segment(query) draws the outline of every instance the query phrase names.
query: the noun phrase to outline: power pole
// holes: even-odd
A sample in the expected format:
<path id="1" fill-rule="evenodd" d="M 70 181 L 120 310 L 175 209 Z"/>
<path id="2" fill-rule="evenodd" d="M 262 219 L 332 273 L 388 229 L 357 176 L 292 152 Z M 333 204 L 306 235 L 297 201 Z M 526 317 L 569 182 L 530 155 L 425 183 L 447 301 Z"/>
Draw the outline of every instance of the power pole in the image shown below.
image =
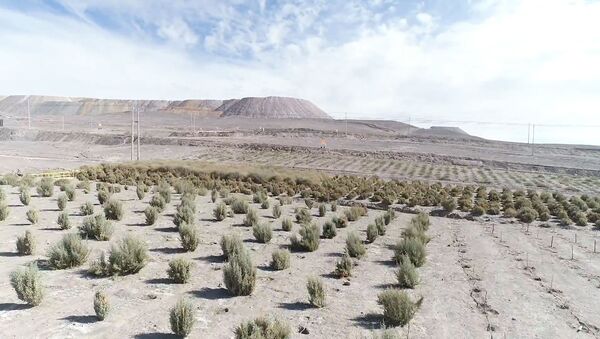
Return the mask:
<path id="1" fill-rule="evenodd" d="M 27 99 L 27 105 L 28 121 L 28 127 L 30 130 L 31 126 L 31 122 L 30 107 L 30 96 L 28 96 Z"/>
<path id="2" fill-rule="evenodd" d="M 138 106 L 137 109 L 137 138 L 138 136 L 137 143 L 137 159 L 139 162 L 140 158 L 141 135 L 140 132 L 140 110 Z"/>
<path id="3" fill-rule="evenodd" d="M 131 161 L 135 160 L 134 159 L 134 118 L 135 102 L 133 108 L 132 106 L 131 115 Z"/>
<path id="4" fill-rule="evenodd" d="M 532 154 L 531 152 L 532 157 L 534 155 L 535 141 L 534 142 L 535 138 L 535 124 L 533 124 L 532 127 L 532 137 L 531 148 Z"/>
<path id="5" fill-rule="evenodd" d="M 531 125 L 529 122 L 528 127 L 528 137 L 527 144 L 530 144 L 530 135 L 531 129 Z"/>

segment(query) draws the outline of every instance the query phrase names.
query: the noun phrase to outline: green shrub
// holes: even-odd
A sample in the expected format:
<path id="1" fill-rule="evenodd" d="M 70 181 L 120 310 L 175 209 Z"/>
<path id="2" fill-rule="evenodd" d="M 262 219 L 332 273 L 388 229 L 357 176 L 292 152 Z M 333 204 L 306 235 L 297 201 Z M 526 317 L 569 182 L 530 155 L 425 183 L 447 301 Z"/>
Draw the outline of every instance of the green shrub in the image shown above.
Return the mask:
<path id="1" fill-rule="evenodd" d="M 227 260 L 233 256 L 238 254 L 244 249 L 242 240 L 240 238 L 237 234 L 232 234 L 230 235 L 223 235 L 221 239 L 220 244 L 223 254 L 223 255 Z"/>
<path id="2" fill-rule="evenodd" d="M 426 257 L 425 245 L 419 240 L 415 238 L 407 238 L 400 240 L 396 246 L 394 256 L 396 263 L 400 264 L 403 256 L 408 256 L 413 264 L 417 267 L 421 267 L 425 263 Z"/>
<path id="3" fill-rule="evenodd" d="M 95 294 L 94 299 L 94 309 L 96 316 L 98 320 L 103 321 L 107 316 L 110 310 L 110 304 L 107 295 L 101 291 L 97 291 Z"/>
<path id="4" fill-rule="evenodd" d="M 371 243 L 374 242 L 379 235 L 379 231 L 378 227 L 374 224 L 369 224 L 367 228 L 367 242 Z"/>
<path id="5" fill-rule="evenodd" d="M 264 209 L 269 209 L 270 205 L 268 200 L 266 198 L 265 200 L 261 202 L 261 208 Z"/>
<path id="6" fill-rule="evenodd" d="M 26 213 L 26 217 L 28 221 L 32 224 L 37 224 L 39 220 L 39 212 L 35 209 L 29 209 Z"/>
<path id="7" fill-rule="evenodd" d="M 332 201 L 330 207 L 332 212 L 336 212 L 337 210 L 337 203 L 336 201 Z"/>
<path id="8" fill-rule="evenodd" d="M 320 217 L 324 217 L 326 214 L 326 208 L 325 204 L 320 204 L 318 209 L 319 211 L 319 215 Z"/>
<path id="9" fill-rule="evenodd" d="M 427 244 L 430 240 L 430 237 L 423 231 L 414 226 L 411 226 L 403 230 L 402 235 L 405 239 L 413 238 L 419 241 L 423 244 Z"/>
<path id="10" fill-rule="evenodd" d="M 83 190 L 87 195 L 91 189 L 90 182 L 87 180 L 81 180 L 83 181 L 79 181 L 76 185 L 76 188 L 79 189 Z"/>
<path id="11" fill-rule="evenodd" d="M 37 187 L 37 192 L 39 196 L 44 197 L 49 197 L 53 196 L 54 192 L 54 183 L 53 179 L 49 178 L 42 178 L 40 182 Z"/>
<path id="12" fill-rule="evenodd" d="M 162 197 L 166 204 L 171 202 L 171 188 L 169 184 L 165 182 L 160 182 L 157 187 L 156 190 L 158 194 Z"/>
<path id="13" fill-rule="evenodd" d="M 63 231 L 71 228 L 71 226 L 72 226 L 70 221 L 68 212 L 65 211 L 65 212 L 60 213 L 57 219 L 57 223 Z"/>
<path id="14" fill-rule="evenodd" d="M 296 221 L 303 224 L 310 223 L 312 219 L 312 217 L 309 210 L 306 208 L 298 208 L 295 213 Z"/>
<path id="15" fill-rule="evenodd" d="M 171 330 L 177 335 L 182 337 L 186 337 L 190 334 L 195 323 L 194 307 L 192 303 L 185 299 L 180 299 L 174 307 L 170 311 L 170 322 Z"/>
<path id="16" fill-rule="evenodd" d="M 64 191 L 66 196 L 69 201 L 74 201 L 76 197 L 76 192 L 73 186 L 71 185 L 67 185 L 69 186 L 66 186 Z"/>
<path id="17" fill-rule="evenodd" d="M 193 209 L 191 207 L 187 206 L 180 206 L 177 210 L 177 211 L 173 219 L 173 224 L 174 222 L 175 226 L 180 227 L 180 225 L 184 223 L 190 225 L 194 225 L 195 223 L 195 213 Z"/>
<path id="18" fill-rule="evenodd" d="M 475 205 L 471 210 L 471 214 L 474 216 L 480 216 L 485 214 L 485 209 L 483 206 L 479 205 Z"/>
<path id="19" fill-rule="evenodd" d="M 112 199 L 111 199 L 105 204 L 104 209 L 104 211 L 105 215 L 108 220 L 118 220 L 118 221 L 122 220 L 124 212 L 122 203 L 123 202 Z"/>
<path id="20" fill-rule="evenodd" d="M 123 238 L 116 244 L 111 246 L 110 252 L 107 261 L 103 252 L 98 260 L 94 261 L 90 266 L 90 273 L 100 276 L 119 275 L 125 275 L 137 273 L 146 265 L 148 258 L 147 248 L 145 243 L 138 239 L 128 235 Z"/>
<path id="21" fill-rule="evenodd" d="M 538 215 L 537 211 L 530 207 L 523 207 L 519 210 L 518 214 L 518 218 L 521 222 L 526 223 L 530 223 L 536 220 L 538 216 Z"/>
<path id="22" fill-rule="evenodd" d="M 146 186 L 143 184 L 138 184 L 136 187 L 136 194 L 138 198 L 138 200 L 143 200 L 145 196 L 146 192 Z"/>
<path id="23" fill-rule="evenodd" d="M 249 207 L 249 205 L 247 201 L 241 198 L 234 198 L 231 203 L 230 205 L 234 214 L 244 214 L 248 213 Z"/>
<path id="24" fill-rule="evenodd" d="M 215 203 L 218 197 L 218 191 L 216 189 L 212 189 L 214 190 L 211 190 L 211 200 L 214 204 Z"/>
<path id="25" fill-rule="evenodd" d="M 318 278 L 314 277 L 310 277 L 307 282 L 307 288 L 309 296 L 309 303 L 319 308 L 321 308 L 325 306 L 326 293 L 322 281 Z"/>
<path id="26" fill-rule="evenodd" d="M 235 329 L 235 339 L 286 339 L 291 338 L 291 330 L 289 325 L 277 319 L 272 321 L 266 318 L 261 317 L 241 324 Z"/>
<path id="27" fill-rule="evenodd" d="M 31 198 L 29 191 L 29 188 L 25 187 L 22 187 L 20 193 L 19 197 L 21 202 L 24 206 L 28 206 L 30 202 Z"/>
<path id="28" fill-rule="evenodd" d="M 36 243 L 36 242 L 32 234 L 28 229 L 23 236 L 21 236 L 17 237 L 16 248 L 17 246 L 17 252 L 21 255 L 31 255 L 35 251 Z"/>
<path id="29" fill-rule="evenodd" d="M 344 228 L 348 226 L 348 221 L 346 217 L 345 216 L 339 217 L 336 216 L 332 218 L 332 221 L 336 227 L 337 228 Z"/>
<path id="30" fill-rule="evenodd" d="M 457 204 L 454 198 L 450 197 L 442 201 L 442 205 L 444 212 L 449 213 L 453 212 L 457 207 Z"/>
<path id="31" fill-rule="evenodd" d="M 290 251 L 277 249 L 272 252 L 272 260 L 270 266 L 273 269 L 278 270 L 282 270 L 286 269 L 290 267 L 290 253 L 288 252 Z"/>
<path id="32" fill-rule="evenodd" d="M 339 278 L 349 277 L 352 275 L 352 271 L 354 264 L 350 256 L 346 253 L 345 253 L 342 258 L 338 261 L 336 262 L 336 266 L 334 274 Z"/>
<path id="33" fill-rule="evenodd" d="M 0 221 L 3 221 L 7 219 L 10 212 L 8 205 L 1 201 L 0 202 Z"/>
<path id="34" fill-rule="evenodd" d="M 265 223 L 255 223 L 253 227 L 253 235 L 258 242 L 263 243 L 269 243 L 272 238 L 272 229 L 270 225 Z"/>
<path id="35" fill-rule="evenodd" d="M 65 194 L 60 194 L 57 199 L 57 206 L 60 211 L 64 211 L 67 205 L 68 198 L 67 197 Z"/>
<path id="36" fill-rule="evenodd" d="M 361 217 L 366 215 L 367 211 L 365 207 L 361 206 L 352 206 L 352 207 L 344 212 L 345 216 L 348 221 L 356 221 Z"/>
<path id="37" fill-rule="evenodd" d="M 224 220 L 227 216 L 227 205 L 221 202 L 221 203 L 218 204 L 213 211 L 213 215 L 215 219 L 215 220 L 220 221 Z"/>
<path id="38" fill-rule="evenodd" d="M 252 226 L 258 223 L 258 216 L 256 210 L 252 208 L 250 208 L 247 213 L 245 219 L 243 220 L 243 224 L 246 226 Z"/>
<path id="39" fill-rule="evenodd" d="M 81 205 L 80 210 L 81 214 L 85 216 L 93 215 L 94 213 L 94 207 L 92 203 L 88 201 Z"/>
<path id="40" fill-rule="evenodd" d="M 326 221 L 323 226 L 322 233 L 323 238 L 331 239 L 335 237 L 337 233 L 335 225 L 330 221 Z"/>
<path id="41" fill-rule="evenodd" d="M 510 207 L 504 210 L 503 215 L 506 218 L 513 218 L 517 216 L 517 212 L 514 208 Z"/>
<path id="42" fill-rule="evenodd" d="M 399 285 L 404 288 L 413 288 L 417 285 L 419 281 L 418 274 L 415 267 L 407 255 L 402 256 L 399 269 L 396 271 L 396 275 Z"/>
<path id="43" fill-rule="evenodd" d="M 111 195 L 107 190 L 101 190 L 97 192 L 97 197 L 100 204 L 103 205 L 110 199 Z"/>
<path id="44" fill-rule="evenodd" d="M 359 258 L 363 257 L 366 252 L 366 249 L 363 243 L 355 232 L 349 232 L 347 236 L 346 243 L 346 251 L 349 256 L 355 258 Z"/>
<path id="45" fill-rule="evenodd" d="M 285 231 L 291 231 L 293 225 L 292 221 L 288 218 L 284 218 L 282 221 L 282 229 Z"/>
<path id="46" fill-rule="evenodd" d="M 390 208 L 391 209 L 388 209 L 384 215 L 384 223 L 385 225 L 389 225 L 390 222 L 396 218 L 396 215 L 394 210 Z"/>
<path id="47" fill-rule="evenodd" d="M 105 241 L 109 240 L 112 235 L 114 231 L 114 227 L 111 222 L 107 220 L 103 214 L 96 214 L 98 215 L 85 217 L 82 223 L 79 227 L 79 232 L 83 238 L 94 239 L 101 241 Z"/>
<path id="48" fill-rule="evenodd" d="M 188 252 L 192 252 L 195 251 L 200 241 L 197 229 L 194 225 L 189 224 L 182 222 L 179 227 L 179 231 L 180 239 L 183 249 Z"/>
<path id="49" fill-rule="evenodd" d="M 576 213 L 573 220 L 577 226 L 587 226 L 588 222 L 586 214 L 583 212 L 580 211 Z"/>
<path id="50" fill-rule="evenodd" d="M 169 261 L 169 269 L 166 271 L 170 279 L 177 283 L 187 283 L 191 276 L 191 270 L 193 266 L 193 263 L 186 259 L 182 258 L 177 258 Z"/>
<path id="51" fill-rule="evenodd" d="M 148 206 L 144 211 L 146 225 L 154 225 L 157 220 L 159 216 L 159 212 L 158 208 L 150 206 Z"/>
<path id="52" fill-rule="evenodd" d="M 50 266 L 55 269 L 65 269 L 79 266 L 85 263 L 90 252 L 89 248 L 85 244 L 77 234 L 67 234 L 58 242 L 53 245 L 48 251 L 47 256 L 49 257 L 48 261 Z"/>
<path id="53" fill-rule="evenodd" d="M 223 268 L 224 281 L 227 289 L 235 296 L 242 296 L 249 295 L 254 291 L 256 276 L 256 269 L 253 264 L 250 255 L 246 249 L 242 247 L 242 249 L 236 254 L 229 258 L 229 262 Z"/>
<path id="54" fill-rule="evenodd" d="M 273 207 L 272 213 L 274 218 L 278 219 L 281 215 L 282 214 L 281 207 L 279 204 L 274 204 Z"/>
<path id="55" fill-rule="evenodd" d="M 297 250 L 302 250 L 311 252 L 317 250 L 319 246 L 319 228 L 316 224 L 312 223 L 313 224 L 303 224 L 299 232 L 301 238 L 299 240 L 296 234 L 294 234 L 290 237 L 291 245 L 292 249 Z"/>
<path id="56" fill-rule="evenodd" d="M 151 199 L 149 203 L 149 205 L 156 208 L 162 213 L 164 210 L 167 204 L 163 197 L 159 195 L 154 195 Z"/>
<path id="57" fill-rule="evenodd" d="M 17 297 L 28 304 L 33 306 L 37 306 L 41 304 L 44 294 L 44 290 L 42 286 L 41 277 L 36 265 L 32 263 L 27 268 L 18 270 L 11 272 L 10 277 L 11 286 L 12 286 L 17 294 Z"/>
<path id="58" fill-rule="evenodd" d="M 378 295 L 378 303 L 384 307 L 384 320 L 386 325 L 393 326 L 404 326 L 410 322 L 422 302 L 422 297 L 418 302 L 413 302 L 405 292 L 399 290 L 391 289 L 383 292 Z"/>
<path id="59" fill-rule="evenodd" d="M 416 215 L 418 216 L 413 217 L 410 222 L 410 226 L 414 227 L 421 231 L 426 231 L 429 229 L 430 223 L 429 216 L 424 213 L 420 213 Z"/>
<path id="60" fill-rule="evenodd" d="M 390 328 L 383 330 L 380 335 L 373 333 L 371 339 L 402 339 L 400 335 L 392 329 L 388 329 Z"/>

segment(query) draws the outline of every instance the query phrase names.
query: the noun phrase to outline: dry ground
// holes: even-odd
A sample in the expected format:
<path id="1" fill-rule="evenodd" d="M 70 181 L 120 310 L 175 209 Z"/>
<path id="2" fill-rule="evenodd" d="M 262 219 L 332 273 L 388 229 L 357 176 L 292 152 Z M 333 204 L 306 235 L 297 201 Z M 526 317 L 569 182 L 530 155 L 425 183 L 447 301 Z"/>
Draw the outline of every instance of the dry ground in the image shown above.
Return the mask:
<path id="1" fill-rule="evenodd" d="M 42 211 L 39 225 L 29 225 L 25 217 L 26 208 L 20 204 L 17 189 L 4 186 L 11 209 L 10 217 L 0 224 L 0 330 L 3 338 L 102 338 L 121 337 L 154 338 L 169 337 L 168 309 L 182 296 L 190 297 L 196 307 L 196 322 L 191 338 L 231 338 L 236 324 L 260 315 L 274 314 L 288 322 L 297 338 L 370 338 L 372 329 L 379 328 L 382 310 L 376 303 L 376 294 L 395 284 L 392 248 L 412 215 L 402 214 L 388 226 L 388 233 L 367 246 L 367 254 L 358 264 L 348 286 L 330 275 L 343 251 L 347 231 L 357 230 L 364 240 L 366 226 L 383 212 L 370 209 L 368 216 L 339 231 L 333 240 L 322 239 L 318 251 L 310 253 L 292 253 L 291 269 L 272 272 L 268 267 L 272 250 L 289 245 L 289 232 L 281 231 L 280 220 L 271 219 L 271 212 L 253 204 L 264 221 L 272 223 L 275 230 L 272 242 L 267 244 L 254 243 L 250 228 L 241 226 L 242 214 L 218 223 L 212 219 L 213 204 L 208 196 L 197 198 L 197 225 L 200 230 L 202 243 L 194 253 L 181 253 L 179 241 L 170 217 L 179 201 L 177 194 L 155 226 L 144 226 L 144 210 L 151 194 L 142 201 L 137 200 L 133 189 L 114 195 L 125 204 L 125 218 L 116 224 L 113 241 L 131 233 L 147 242 L 151 258 L 149 263 L 139 274 L 113 278 L 93 278 L 84 273 L 87 266 L 63 271 L 42 270 L 47 295 L 39 307 L 27 308 L 19 301 L 9 283 L 8 272 L 33 260 L 43 261 L 46 249 L 68 232 L 75 232 L 82 219 L 77 210 L 84 201 L 97 202 L 95 192 L 85 195 L 79 189 L 76 201 L 67 204 L 75 228 L 64 232 L 57 228 L 56 193 L 53 198 L 32 197 L 31 206 Z M 410 326 L 410 338 L 591 338 L 600 336 L 600 306 L 592 301 L 600 299 L 600 266 L 593 246 L 598 233 L 589 229 L 543 228 L 533 225 L 528 230 L 520 224 L 464 221 L 432 217 L 427 263 L 419 269 L 421 284 L 409 294 L 426 298 Z M 241 234 L 258 268 L 256 291 L 249 297 L 230 297 L 222 281 L 223 260 L 218 242 L 221 236 L 233 232 Z M 166 273 L 169 260 L 180 256 L 191 259 L 195 265 L 191 282 L 183 285 L 169 283 Z M 312 275 L 321 276 L 327 288 L 327 306 L 321 310 L 307 305 L 306 278 Z M 100 322 L 95 321 L 92 304 L 93 294 L 98 288 L 108 292 L 113 308 L 107 320 Z M 39 243 L 35 256 L 16 256 L 15 241 L 26 230 L 31 230 Z M 94 249 L 91 258 L 109 248 L 110 242 L 85 241 Z M 293 205 L 284 206 L 284 216 L 292 217 L 294 206 L 304 205 L 297 200 Z M 320 226 L 336 213 L 329 211 L 325 218 L 314 217 Z M 298 326 L 308 327 L 310 335 L 295 333 Z M 397 328 L 399 333 L 406 337 L 408 328 Z M 344 207 L 339 207 L 337 214 L 343 213 Z"/>

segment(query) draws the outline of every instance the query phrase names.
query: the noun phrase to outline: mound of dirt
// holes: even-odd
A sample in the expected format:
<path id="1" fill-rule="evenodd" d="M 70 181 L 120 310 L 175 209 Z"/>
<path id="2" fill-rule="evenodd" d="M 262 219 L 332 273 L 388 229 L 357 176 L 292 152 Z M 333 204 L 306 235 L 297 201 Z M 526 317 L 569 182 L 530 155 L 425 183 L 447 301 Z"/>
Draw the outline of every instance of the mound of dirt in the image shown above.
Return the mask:
<path id="1" fill-rule="evenodd" d="M 416 136 L 429 137 L 457 138 L 480 138 L 472 136 L 458 127 L 433 126 L 427 129 L 425 128 L 416 130 L 412 135 Z"/>
<path id="2" fill-rule="evenodd" d="M 223 112 L 222 117 L 229 117 L 267 118 L 308 118 L 331 119 L 331 117 L 311 102 L 303 99 L 284 97 L 275 97 L 271 96 L 262 98 L 254 97 L 249 97 L 240 99 L 233 102 L 228 102 L 216 109 Z"/>

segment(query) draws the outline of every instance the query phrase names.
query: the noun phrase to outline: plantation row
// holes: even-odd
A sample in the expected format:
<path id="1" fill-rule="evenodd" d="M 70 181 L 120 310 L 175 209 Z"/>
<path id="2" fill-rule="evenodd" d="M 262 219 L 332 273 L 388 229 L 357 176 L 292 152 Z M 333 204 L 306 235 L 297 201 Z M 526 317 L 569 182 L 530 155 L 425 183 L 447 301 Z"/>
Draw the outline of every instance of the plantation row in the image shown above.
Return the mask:
<path id="1" fill-rule="evenodd" d="M 83 240 L 109 241 L 114 231 L 113 220 L 121 220 L 125 212 L 121 201 L 113 198 L 113 194 L 120 192 L 122 186 L 96 183 L 97 197 L 103 211 L 94 215 L 94 204 L 88 200 L 79 207 L 80 215 L 86 216 L 78 227 L 78 233 L 67 234 L 47 250 L 48 264 L 52 269 L 67 269 L 81 266 L 87 262 L 91 251 Z M 294 251 L 317 251 L 321 238 L 334 238 L 338 229 L 343 228 L 367 214 L 367 209 L 362 206 L 352 206 L 319 227 L 313 220 L 311 209 L 316 208 L 319 216 L 324 217 L 328 207 L 334 213 L 338 209 L 335 201 L 327 205 L 308 198 L 304 200 L 306 207 L 296 207 L 294 214 L 300 230 L 290 236 L 290 248 Z M 89 264 L 88 273 L 98 276 L 127 275 L 139 272 L 150 259 L 144 242 L 132 236 L 127 236 L 113 244 L 108 253 L 103 253 Z M 222 236 L 220 245 L 227 264 L 223 269 L 224 284 L 232 295 L 242 296 L 252 294 L 256 280 L 256 267 L 242 241 L 236 234 Z M 426 215 L 419 215 L 404 234 L 404 239 L 398 244 L 395 259 L 400 265 L 397 275 L 400 287 L 413 288 L 419 281 L 414 267 L 424 264 L 425 257 L 424 246 L 428 240 L 424 232 L 429 223 Z M 175 192 L 182 196 L 172 220 L 179 233 L 182 249 L 193 252 L 201 241 L 195 223 L 197 214 L 195 201 L 198 194 L 208 194 L 208 191 L 185 181 L 178 181 L 174 186 Z M 258 242 L 267 243 L 272 239 L 272 225 L 260 222 L 256 211 L 243 196 L 230 194 L 227 190 L 213 190 L 209 193 L 213 202 L 221 199 L 212 212 L 216 222 L 237 214 L 245 214 L 243 225 L 252 228 L 253 234 Z M 365 243 L 371 243 L 386 232 L 386 227 L 395 217 L 394 210 L 389 210 L 367 227 L 366 242 L 354 232 L 349 232 L 346 239 L 345 255 L 335 264 L 334 275 L 339 278 L 350 277 L 356 261 L 366 254 Z M 34 187 L 39 197 L 53 197 L 57 185 L 60 189 L 56 207 L 63 212 L 59 214 L 57 222 L 63 230 L 70 229 L 72 224 L 65 209 L 68 201 L 74 201 L 78 189 L 87 194 L 91 189 L 89 181 L 81 181 L 74 185 L 68 180 L 43 179 Z M 34 306 L 42 302 L 44 293 L 43 278 L 35 264 L 11 273 L 11 283 L 20 299 Z M 392 326 L 405 325 L 413 315 L 420 302 L 414 303 L 402 291 L 392 290 L 380 295 L 380 302 L 383 306 L 386 324 Z M 236 338 L 255 337 L 258 332 L 268 338 L 287 338 L 290 333 L 289 326 L 276 319 L 260 318 L 239 326 L 236 330 Z M 153 194 L 144 212 L 147 225 L 152 225 L 171 201 L 173 188 L 164 181 L 152 189 Z M 185 336 L 191 331 L 194 320 L 192 302 L 182 299 L 175 305 L 170 316 L 172 330 L 177 334 Z M 283 231 L 291 231 L 293 222 L 288 218 L 282 218 L 281 205 L 293 203 L 291 197 L 280 197 L 272 207 L 266 191 L 255 191 L 251 200 L 263 209 L 272 209 L 273 218 L 280 219 Z M 186 283 L 190 278 L 193 265 L 188 259 L 176 258 L 169 262 L 168 276 L 175 283 Z M 325 307 L 325 289 L 321 279 L 314 277 L 307 280 L 308 301 L 316 307 Z M 29 256 L 35 252 L 36 241 L 29 230 L 16 240 L 17 253 Z M 290 252 L 284 248 L 272 252 L 271 266 L 275 271 L 290 268 Z M 109 297 L 101 291 L 97 291 L 93 303 L 98 319 L 103 320 L 110 311 Z M 21 181 L 19 197 L 24 206 L 30 205 L 31 189 L 26 181 Z M 138 184 L 136 188 L 137 197 L 142 201 L 151 189 L 144 184 Z M 38 211 L 30 208 L 26 218 L 33 224 L 38 223 Z M 4 192 L 0 189 L 0 204 L 6 206 Z M 6 207 L 3 221 L 10 211 Z"/>

